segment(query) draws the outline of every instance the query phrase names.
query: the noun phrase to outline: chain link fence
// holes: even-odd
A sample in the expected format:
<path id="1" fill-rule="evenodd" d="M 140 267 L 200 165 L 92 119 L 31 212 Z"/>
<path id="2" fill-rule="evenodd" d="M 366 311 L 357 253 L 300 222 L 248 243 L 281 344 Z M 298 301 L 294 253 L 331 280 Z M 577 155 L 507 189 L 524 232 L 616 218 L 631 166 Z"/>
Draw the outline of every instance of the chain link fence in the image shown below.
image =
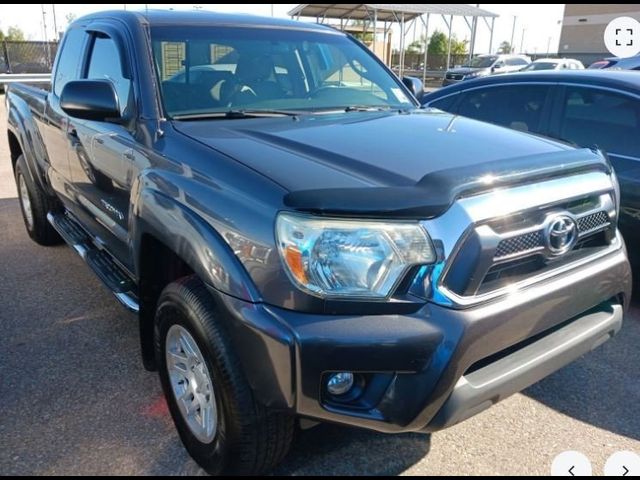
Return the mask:
<path id="1" fill-rule="evenodd" d="M 14 74 L 31 73 L 49 73 L 51 72 L 58 46 L 58 42 L 30 41 L 0 41 L 0 73 L 10 73 Z"/>

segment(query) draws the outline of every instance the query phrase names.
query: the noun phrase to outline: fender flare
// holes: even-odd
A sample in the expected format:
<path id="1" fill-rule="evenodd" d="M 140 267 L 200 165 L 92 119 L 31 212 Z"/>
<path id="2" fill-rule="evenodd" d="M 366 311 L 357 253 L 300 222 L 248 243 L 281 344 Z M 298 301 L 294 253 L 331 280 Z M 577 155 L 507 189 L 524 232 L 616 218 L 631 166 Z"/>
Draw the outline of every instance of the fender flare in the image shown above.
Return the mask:
<path id="1" fill-rule="evenodd" d="M 27 129 L 25 125 L 25 118 L 20 113 L 17 107 L 12 103 L 11 107 L 7 113 L 7 123 L 8 133 L 11 133 L 17 140 L 26 163 L 31 180 L 37 183 L 45 192 L 49 192 L 50 190 L 44 179 L 45 172 L 41 170 L 32 144 L 33 138 L 25 138 L 27 135 Z"/>
<path id="2" fill-rule="evenodd" d="M 253 303 L 261 302 L 261 296 L 246 270 L 228 245 L 213 227 L 193 211 L 174 199 L 156 190 L 144 188 L 140 191 L 135 204 L 131 227 L 133 244 L 132 251 L 139 252 L 142 244 L 143 235 L 149 234 L 162 243 L 184 261 L 199 277 L 205 283 L 217 290 L 233 297 Z M 140 272 L 140 256 L 135 257 L 135 271 Z"/>

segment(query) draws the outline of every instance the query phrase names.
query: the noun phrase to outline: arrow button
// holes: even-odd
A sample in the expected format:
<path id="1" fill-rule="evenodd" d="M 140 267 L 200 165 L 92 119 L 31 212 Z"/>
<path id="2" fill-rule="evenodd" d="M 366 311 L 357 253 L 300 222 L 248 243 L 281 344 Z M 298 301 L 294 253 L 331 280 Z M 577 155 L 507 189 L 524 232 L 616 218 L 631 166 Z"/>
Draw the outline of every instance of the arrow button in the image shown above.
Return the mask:
<path id="1" fill-rule="evenodd" d="M 628 451 L 620 451 L 611 455 L 605 464 L 604 471 L 605 476 L 621 476 L 628 477 L 640 475 L 640 456 L 634 452 Z"/>
<path id="2" fill-rule="evenodd" d="M 592 467 L 590 461 L 583 453 L 575 451 L 567 451 L 559 454 L 554 460 L 552 464 L 551 471 L 552 476 L 592 476 Z"/>

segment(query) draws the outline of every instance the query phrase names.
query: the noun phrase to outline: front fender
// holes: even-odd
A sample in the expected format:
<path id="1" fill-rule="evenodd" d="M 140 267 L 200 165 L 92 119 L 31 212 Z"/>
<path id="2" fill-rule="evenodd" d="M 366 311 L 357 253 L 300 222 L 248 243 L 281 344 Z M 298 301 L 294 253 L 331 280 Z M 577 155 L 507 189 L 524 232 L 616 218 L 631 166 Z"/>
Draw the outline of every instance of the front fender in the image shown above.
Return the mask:
<path id="1" fill-rule="evenodd" d="M 132 228 L 133 252 L 140 252 L 143 235 L 149 234 L 169 248 L 185 262 L 199 277 L 204 282 L 219 291 L 237 298 L 254 303 L 261 301 L 261 297 L 250 277 L 229 246 L 209 224 L 194 212 L 176 200 L 156 190 L 144 187 L 140 192 L 135 205 Z M 135 255 L 135 272 L 140 272 L 140 255 Z"/>

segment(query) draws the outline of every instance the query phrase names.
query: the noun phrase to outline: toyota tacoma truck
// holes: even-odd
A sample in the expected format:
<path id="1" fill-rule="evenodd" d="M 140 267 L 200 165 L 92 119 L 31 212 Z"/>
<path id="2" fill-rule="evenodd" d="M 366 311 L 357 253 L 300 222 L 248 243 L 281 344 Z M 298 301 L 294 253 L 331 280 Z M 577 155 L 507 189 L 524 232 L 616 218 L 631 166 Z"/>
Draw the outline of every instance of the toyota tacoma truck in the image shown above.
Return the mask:
<path id="1" fill-rule="evenodd" d="M 435 431 L 456 424 L 539 380 L 608 340 L 620 330 L 631 287 L 630 269 L 618 228 L 619 187 L 610 165 L 600 153 L 419 107 L 420 83 L 414 79 L 400 80 L 355 39 L 328 27 L 278 19 L 193 12 L 120 12 L 96 13 L 71 23 L 59 49 L 49 90 L 12 83 L 7 96 L 9 144 L 25 226 L 32 240 L 44 246 L 66 241 L 125 306 L 138 314 L 142 357 L 147 370 L 158 371 L 172 418 L 187 450 L 208 473 L 254 474 L 272 469 L 287 454 L 297 420 L 335 423 L 390 433 Z"/>

